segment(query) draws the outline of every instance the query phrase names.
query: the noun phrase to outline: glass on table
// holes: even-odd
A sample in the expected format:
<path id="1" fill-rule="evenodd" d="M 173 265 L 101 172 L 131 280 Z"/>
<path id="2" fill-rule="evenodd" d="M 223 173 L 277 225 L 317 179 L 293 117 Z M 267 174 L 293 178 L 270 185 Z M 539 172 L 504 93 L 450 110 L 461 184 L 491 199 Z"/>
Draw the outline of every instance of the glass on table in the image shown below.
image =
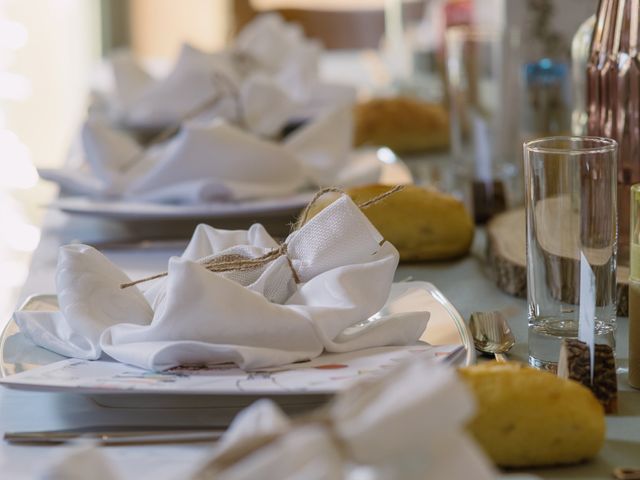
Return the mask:
<path id="1" fill-rule="evenodd" d="M 579 338 L 579 329 L 591 324 L 595 342 L 615 346 L 616 292 L 617 212 L 616 192 L 617 144 L 614 140 L 596 137 L 548 137 L 524 143 L 527 230 L 527 266 L 529 363 L 536 367 L 554 370 L 557 364 L 562 338 Z"/>
<path id="2" fill-rule="evenodd" d="M 446 57 L 448 88 L 450 107 L 451 146 L 459 177 L 466 186 L 468 203 L 473 207 L 476 223 L 484 223 L 493 215 L 504 210 L 513 203 L 513 196 L 519 189 L 519 170 L 515 159 L 519 158 L 517 136 L 518 130 L 516 109 L 508 107 L 515 104 L 518 82 L 510 65 L 511 59 L 512 42 L 506 33 L 469 27 L 453 27 L 446 31 Z"/>

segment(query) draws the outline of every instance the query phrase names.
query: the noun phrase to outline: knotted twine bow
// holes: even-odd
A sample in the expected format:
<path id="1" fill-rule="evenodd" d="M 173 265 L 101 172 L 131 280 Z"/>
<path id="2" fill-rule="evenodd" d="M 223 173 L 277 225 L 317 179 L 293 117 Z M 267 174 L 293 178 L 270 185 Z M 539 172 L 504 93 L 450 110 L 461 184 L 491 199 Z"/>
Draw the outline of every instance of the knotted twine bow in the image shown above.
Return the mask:
<path id="1" fill-rule="evenodd" d="M 287 257 L 296 283 L 300 283 L 291 261 L 287 256 L 287 243 L 285 242 L 277 247 L 258 257 L 250 258 L 235 254 L 231 255 L 226 255 L 214 254 L 200 259 L 196 262 L 204 266 L 207 270 L 217 273 L 235 271 L 247 271 L 262 267 L 282 256 Z M 301 227 L 308 221 L 311 210 L 317 201 L 326 194 L 332 192 L 341 194 L 345 194 L 344 190 L 334 187 L 327 187 L 318 191 L 304 209 L 297 226 Z M 379 203 L 388 197 L 404 189 L 404 185 L 398 185 L 385 192 L 357 205 L 361 209 L 365 209 L 375 204 Z M 124 289 L 142 283 L 167 276 L 169 272 L 164 272 L 133 281 L 121 284 L 119 288 Z"/>

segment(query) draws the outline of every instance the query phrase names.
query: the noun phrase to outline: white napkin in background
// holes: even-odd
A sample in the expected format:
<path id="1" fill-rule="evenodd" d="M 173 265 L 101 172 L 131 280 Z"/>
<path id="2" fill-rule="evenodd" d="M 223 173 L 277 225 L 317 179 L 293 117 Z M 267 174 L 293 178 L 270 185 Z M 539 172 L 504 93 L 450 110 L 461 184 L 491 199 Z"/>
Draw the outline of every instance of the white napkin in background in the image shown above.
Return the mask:
<path id="1" fill-rule="evenodd" d="M 230 95 L 245 89 L 256 75 L 268 80 L 285 94 L 293 112 L 299 115 L 305 110 L 305 106 L 313 104 L 313 111 L 317 109 L 317 100 L 321 98 L 326 109 L 332 109 L 339 105 L 356 101 L 354 88 L 323 81 L 319 78 L 318 65 L 322 49 L 316 41 L 306 38 L 298 25 L 286 22 L 276 14 L 261 15 L 245 27 L 227 50 L 211 54 L 200 51 L 188 45 L 184 45 L 171 71 L 164 77 L 156 79 L 150 77 L 125 54 L 119 53 L 112 62 L 113 104 L 112 114 L 124 125 L 142 129 L 159 128 L 176 125 L 192 110 L 217 94 Z M 233 111 L 216 104 L 214 116 L 237 120 Z M 208 111 L 206 118 L 211 118 L 212 113 Z M 251 130 L 259 134 L 266 134 L 258 130 Z"/>
<path id="2" fill-rule="evenodd" d="M 58 183 L 67 193 L 85 195 L 96 198 L 107 198 L 191 204 L 217 200 L 241 200 L 289 195 L 307 186 L 340 185 L 342 172 L 349 170 L 352 166 L 350 158 L 353 124 L 350 107 L 339 107 L 317 117 L 300 128 L 280 143 L 265 140 L 221 119 L 193 120 L 185 123 L 178 134 L 168 141 L 143 151 L 130 136 L 112 127 L 101 118 L 88 119 L 83 128 L 82 138 L 86 159 L 85 165 L 59 169 L 42 169 L 38 172 L 44 178 Z M 267 131 L 274 123 L 270 120 L 285 117 L 268 99 L 275 99 L 273 92 L 263 92 L 248 111 L 255 126 Z M 367 181 L 375 181 L 379 172 L 379 165 L 370 164 L 370 175 L 365 175 Z M 261 110 L 269 111 L 268 117 L 258 115 Z M 264 85 L 255 88 L 271 88 Z"/>
<path id="3" fill-rule="evenodd" d="M 171 72 L 164 78 L 150 81 L 134 95 L 125 93 L 131 83 L 131 74 L 127 75 L 125 83 L 122 79 L 121 64 L 117 63 L 113 65 L 118 110 L 114 112 L 119 122 L 128 127 L 143 129 L 158 129 L 178 124 L 189 113 L 217 95 L 229 95 L 228 88 L 238 89 L 240 81 L 228 55 L 215 55 L 202 52 L 188 45 L 184 45 Z M 217 111 L 217 116 L 227 117 L 232 116 L 233 110 L 219 102 L 213 109 Z M 222 77 L 228 85 L 216 78 L 216 74 Z M 132 68 L 127 64 L 128 71 Z"/>
<path id="4" fill-rule="evenodd" d="M 83 162 L 60 169 L 40 169 L 41 177 L 58 183 L 66 193 L 102 199 L 192 204 L 205 202 L 256 199 L 289 195 L 305 187 L 335 185 L 352 166 L 350 156 L 353 135 L 351 105 L 356 97 L 352 89 L 323 82 L 318 78 L 317 65 L 320 48 L 315 42 L 305 39 L 299 27 L 288 24 L 275 14 L 257 18 L 243 30 L 234 45 L 226 51 L 210 55 L 184 45 L 171 73 L 158 80 L 151 78 L 125 53 L 117 53 L 112 63 L 114 90 L 110 100 L 106 96 L 106 112 L 97 107 L 91 110 L 82 130 Z M 152 130 L 182 124 L 181 132 L 168 140 L 143 150 L 130 133 L 115 126 L 113 122 L 130 128 Z M 288 122 L 302 120 L 306 122 L 284 140 L 274 140 Z M 208 105 L 187 121 L 184 117 L 203 106 Z M 373 166 L 368 181 L 377 181 Z"/>
<path id="5" fill-rule="evenodd" d="M 107 186 L 119 180 L 120 170 L 126 167 L 130 161 L 140 155 L 143 151 L 142 147 L 132 138 L 120 131 L 113 128 L 102 119 L 96 118 L 89 118 L 83 126 L 81 133 L 82 142 L 86 155 L 86 160 L 95 178 L 103 182 Z"/>
<path id="6" fill-rule="evenodd" d="M 273 14 L 261 15 L 244 28 L 239 34 L 234 43 L 234 47 L 237 51 L 250 58 L 273 76 L 282 88 L 286 88 L 295 100 L 304 103 L 312 95 L 312 91 L 318 82 L 318 67 L 322 48 L 318 42 L 307 38 L 298 24 L 285 22 L 280 16 Z"/>
<path id="7" fill-rule="evenodd" d="M 187 123 L 180 132 L 157 156 L 151 167 L 130 183 L 122 196 L 154 201 L 170 200 L 183 201 L 193 195 L 191 203 L 215 199 L 232 199 L 236 200 L 284 195 L 300 189 L 305 183 L 303 168 L 297 158 L 274 143 L 263 140 L 220 120 L 214 120 L 206 125 L 196 122 Z"/>
<path id="8" fill-rule="evenodd" d="M 259 16 L 242 29 L 234 41 L 234 46 L 237 50 L 250 57 L 264 68 L 274 72 L 280 71 L 291 62 L 292 57 L 301 57 L 294 59 L 298 65 L 302 65 L 302 69 L 314 75 L 317 73 L 318 58 L 322 49 L 317 41 L 306 38 L 300 26 L 294 23 L 287 23 L 277 14 L 268 14 Z"/>
<path id="9" fill-rule="evenodd" d="M 184 471 L 180 478 L 199 480 L 214 478 L 222 480 L 240 480 L 260 478 L 265 480 L 322 479 L 421 480 L 426 478 L 458 480 L 469 479 L 485 480 L 497 478 L 497 473 L 464 430 L 464 425 L 473 413 L 474 403 L 470 392 L 450 367 L 416 356 L 377 377 L 369 377 L 340 392 L 328 406 L 316 414 L 317 421 L 290 420 L 270 400 L 260 400 L 239 414 L 221 440 L 188 471 Z M 87 461 L 82 462 L 82 455 L 94 458 L 103 452 L 85 449 L 68 458 L 53 471 L 69 471 L 74 467 L 88 472 Z M 229 463 L 223 459 L 233 457 Z"/>
<path id="10" fill-rule="evenodd" d="M 111 69 L 113 77 L 115 98 L 114 101 L 114 109 L 117 111 L 125 108 L 141 95 L 144 90 L 152 84 L 153 79 L 138 63 L 130 51 L 116 51 L 110 58 L 112 67 Z"/>
<path id="11" fill-rule="evenodd" d="M 353 116 L 350 108 L 338 108 L 318 117 L 315 121 L 291 134 L 285 141 L 285 148 L 299 158 L 305 169 L 308 177 L 314 184 L 321 186 L 328 186 L 336 184 L 336 180 L 339 176 L 341 170 L 345 169 L 345 158 L 347 158 L 352 147 L 353 137 Z"/>
<path id="12" fill-rule="evenodd" d="M 324 81 L 319 74 L 319 61 L 323 51 L 318 42 L 306 38 L 300 27 L 294 23 L 287 23 L 277 14 L 260 15 L 242 30 L 236 39 L 233 48 L 244 56 L 250 58 L 269 74 L 269 75 L 296 103 L 296 117 L 307 118 L 319 115 L 333 109 L 338 105 L 353 104 L 356 99 L 356 91 L 352 86 Z"/>
<path id="13" fill-rule="evenodd" d="M 286 123 L 293 115 L 296 105 L 285 90 L 264 74 L 258 73 L 248 78 L 243 84 L 240 91 L 240 100 L 243 113 L 243 121 L 249 130 L 261 136 L 272 137 L 279 133 Z"/>
<path id="14" fill-rule="evenodd" d="M 98 359 L 102 352 L 121 362 L 153 370 L 163 370 L 182 364 L 206 364 L 232 362 L 247 370 L 286 364 L 316 357 L 324 351 L 343 352 L 377 346 L 414 344 L 427 326 L 428 312 L 386 316 L 348 333 L 344 330 L 371 317 L 380 310 L 388 298 L 399 256 L 394 247 L 383 239 L 360 210 L 348 196 L 342 196 L 287 238 L 288 253 L 259 268 L 243 272 L 212 273 L 195 261 L 203 256 L 237 254 L 255 258 L 271 250 L 277 244 L 259 224 L 246 231 L 227 232 L 200 225 L 182 257 L 174 257 L 169 261 L 168 276 L 149 285 L 143 284 L 144 294 L 135 287 L 120 289 L 119 285 L 128 281 L 126 275 L 95 249 L 82 245 L 68 245 L 60 250 L 56 280 L 60 312 L 16 312 L 15 317 L 21 329 L 37 344 L 63 355 L 88 359 Z M 296 284 L 290 262 L 300 283 Z"/>

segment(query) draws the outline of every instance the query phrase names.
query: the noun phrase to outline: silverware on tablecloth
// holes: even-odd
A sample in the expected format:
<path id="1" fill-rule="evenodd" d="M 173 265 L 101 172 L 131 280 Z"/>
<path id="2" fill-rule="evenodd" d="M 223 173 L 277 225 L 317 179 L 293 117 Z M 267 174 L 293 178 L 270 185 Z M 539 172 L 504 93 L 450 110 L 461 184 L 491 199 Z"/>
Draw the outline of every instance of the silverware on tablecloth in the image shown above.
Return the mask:
<path id="1" fill-rule="evenodd" d="M 18 445 L 57 445 L 81 441 L 90 441 L 98 445 L 109 446 L 144 445 L 213 442 L 218 440 L 225 433 L 225 428 L 183 426 L 171 427 L 115 426 L 89 426 L 74 429 L 41 431 L 6 432 L 3 439 L 10 443 Z M 465 351 L 465 347 L 461 345 L 454 349 L 445 356 L 442 362 L 456 365 Z"/>
<path id="2" fill-rule="evenodd" d="M 515 338 L 504 315 L 501 311 L 490 311 L 488 312 L 474 312 L 471 316 L 469 326 L 474 342 L 475 348 L 479 351 L 486 354 L 494 355 L 496 360 L 500 362 L 506 362 L 507 360 L 505 353 L 509 351 L 515 343 Z"/>
<path id="3" fill-rule="evenodd" d="M 460 345 L 450 352 L 444 357 L 442 361 L 447 364 L 452 365 L 458 365 L 465 354 L 466 353 L 466 349 L 464 345 Z"/>
<path id="4" fill-rule="evenodd" d="M 81 441 L 91 441 L 99 445 L 110 446 L 168 444 L 210 442 L 218 441 L 226 429 L 221 428 L 175 427 L 121 427 L 95 426 L 75 429 L 43 431 L 9 432 L 4 433 L 4 440 L 12 444 L 27 445 L 53 445 Z"/>
<path id="5" fill-rule="evenodd" d="M 613 470 L 613 475 L 615 479 L 622 480 L 640 480 L 640 468 L 622 468 L 618 467 Z"/>

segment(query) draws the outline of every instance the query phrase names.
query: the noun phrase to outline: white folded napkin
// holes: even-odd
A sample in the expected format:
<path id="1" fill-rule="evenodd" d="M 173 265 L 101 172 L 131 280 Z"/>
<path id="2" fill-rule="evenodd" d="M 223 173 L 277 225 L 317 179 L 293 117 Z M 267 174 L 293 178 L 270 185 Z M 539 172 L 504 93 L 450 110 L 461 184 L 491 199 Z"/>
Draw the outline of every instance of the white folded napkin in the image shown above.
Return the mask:
<path id="1" fill-rule="evenodd" d="M 369 377 L 338 393 L 329 406 L 306 417 L 288 419 L 271 400 L 260 400 L 239 414 L 211 453 L 207 454 L 189 470 L 185 469 L 180 478 L 195 480 L 214 479 L 225 480 L 273 479 L 284 480 L 344 479 L 399 480 L 437 479 L 460 480 L 472 479 L 485 480 L 497 478 L 497 473 L 463 428 L 475 409 L 471 393 L 450 367 L 418 356 L 376 377 Z M 89 458 L 100 462 L 98 449 L 80 451 L 52 470 L 63 472 L 87 468 Z"/>
<path id="2" fill-rule="evenodd" d="M 307 39 L 298 24 L 285 22 L 279 15 L 269 14 L 258 17 L 241 31 L 235 41 L 234 47 L 236 51 L 249 58 L 256 64 L 271 74 L 281 87 L 286 88 L 293 98 L 303 103 L 313 94 L 313 90 L 321 83 L 318 78 L 319 60 L 323 50 L 317 41 Z"/>
<path id="3" fill-rule="evenodd" d="M 168 75 L 157 80 L 152 79 L 134 95 L 122 93 L 130 89 L 131 75 L 126 76 L 126 82 L 117 80 L 122 77 L 120 70 L 122 66 L 119 62 L 113 64 L 116 91 L 115 95 L 119 101 L 115 106 L 120 107 L 115 112 L 118 122 L 130 128 L 147 129 L 159 129 L 180 123 L 185 116 L 218 95 L 227 96 L 231 93 L 227 89 L 237 89 L 240 81 L 236 74 L 229 57 L 225 55 L 213 55 L 202 52 L 188 45 L 183 45 L 176 62 Z M 211 108 L 217 110 L 217 116 L 230 117 L 234 109 L 221 102 Z"/>
<path id="4" fill-rule="evenodd" d="M 221 102 L 202 113 L 206 118 L 219 117 L 238 122 L 238 110 L 231 105 L 239 99 L 245 110 L 252 108 L 246 102 L 267 91 L 276 92 L 276 97 L 264 99 L 275 106 L 278 100 L 277 113 L 265 108 L 252 113 L 251 117 L 259 114 L 261 122 L 249 121 L 246 125 L 252 132 L 270 136 L 278 132 L 291 117 L 317 112 L 319 100 L 323 101 L 325 109 L 331 109 L 341 104 L 355 101 L 355 91 L 352 87 L 323 81 L 319 75 L 319 60 L 323 50 L 318 43 L 305 37 L 299 26 L 285 22 L 278 14 L 261 15 L 245 27 L 226 50 L 211 54 L 200 51 L 189 45 L 183 45 L 176 61 L 168 74 L 156 79 L 152 77 L 127 52 L 117 52 L 110 61 L 112 81 L 111 93 L 106 91 L 107 111 L 120 124 L 137 129 L 156 129 L 179 124 L 185 116 L 216 96 L 229 97 L 230 102 Z M 261 83 L 256 85 L 255 76 L 261 77 Z M 258 89 L 248 96 L 246 90 Z M 264 129 L 264 123 L 269 123 L 269 128 Z"/>
<path id="5" fill-rule="evenodd" d="M 323 82 L 318 75 L 318 60 L 321 50 L 317 42 L 306 39 L 299 27 L 286 23 L 278 15 L 265 15 L 250 23 L 227 50 L 213 54 L 205 53 L 187 45 L 183 47 L 174 66 L 166 76 L 156 79 L 147 74 L 127 52 L 118 52 L 111 61 L 113 91 L 100 95 L 100 102 L 91 109 L 82 130 L 83 162 L 60 169 L 40 169 L 41 178 L 59 183 L 67 193 L 102 199 L 181 203 L 255 199 L 290 195 L 304 187 L 336 184 L 342 172 L 350 169 L 349 153 L 352 147 L 351 104 L 356 100 L 353 88 Z M 179 133 L 145 149 L 135 140 L 132 132 L 154 134 L 171 132 L 180 127 Z M 289 122 L 304 123 L 291 136 L 279 138 Z"/>
<path id="6" fill-rule="evenodd" d="M 305 418 L 290 420 L 269 400 L 260 400 L 238 415 L 221 441 L 213 456 L 191 479 L 198 480 L 209 478 L 241 480 L 255 478 L 304 479 L 358 478 L 367 471 L 366 478 L 383 479 L 492 479 L 496 473 L 465 431 L 464 425 L 474 411 L 473 396 L 450 368 L 419 357 L 395 368 L 380 377 L 366 379 L 339 393 L 327 408 Z"/>
<path id="7" fill-rule="evenodd" d="M 349 107 L 338 107 L 311 120 L 280 143 L 263 139 L 221 119 L 193 120 L 185 123 L 177 135 L 168 141 L 144 150 L 127 134 L 114 128 L 102 118 L 89 118 L 82 129 L 82 142 L 85 154 L 85 163 L 60 169 L 40 169 L 39 173 L 45 179 L 57 182 L 67 193 L 98 198 L 190 204 L 221 200 L 242 200 L 283 196 L 299 191 L 305 187 L 333 185 L 350 186 L 342 181 L 342 173 L 348 171 L 356 160 L 350 156 L 353 121 Z M 269 106 L 269 98 L 274 99 L 275 95 L 260 95 L 252 104 L 253 112 L 263 108 L 277 115 L 277 106 Z M 369 173 L 366 178 L 375 180 L 379 174 L 379 165 L 368 164 Z M 261 120 L 256 116 L 257 127 Z"/>
<path id="8" fill-rule="evenodd" d="M 143 285 L 144 293 L 135 286 L 121 289 L 120 284 L 130 282 L 126 275 L 95 249 L 84 245 L 68 245 L 60 249 L 56 279 L 60 312 L 16 312 L 15 317 L 21 329 L 37 344 L 66 356 L 96 360 L 103 352 L 121 362 L 153 370 L 163 370 L 182 364 L 208 364 L 233 362 L 246 370 L 281 365 L 316 357 L 324 351 L 343 352 L 376 346 L 414 344 L 424 331 L 429 315 L 425 312 L 384 316 L 355 329 L 345 330 L 375 315 L 387 300 L 398 260 L 397 250 L 384 240 L 350 198 L 344 195 L 286 238 L 286 249 L 278 246 L 261 225 L 254 225 L 247 231 L 223 231 L 200 225 L 183 255 L 169 260 L 167 277 Z M 205 261 L 237 261 L 239 256 L 255 259 L 267 254 L 271 258 L 250 269 L 244 268 L 215 273 L 205 266 Z"/>
<path id="9" fill-rule="evenodd" d="M 327 107 L 332 108 L 339 104 L 354 102 L 355 92 L 353 88 L 321 81 L 318 67 L 322 48 L 318 43 L 305 37 L 299 26 L 285 22 L 278 14 L 261 15 L 244 28 L 227 50 L 213 54 L 202 52 L 188 45 L 183 46 L 173 67 L 167 75 L 158 79 L 152 79 L 130 56 L 120 52 L 113 58 L 111 65 L 113 80 L 113 98 L 111 112 L 121 123 L 133 128 L 147 129 L 171 126 L 181 122 L 184 116 L 218 94 L 229 95 L 255 87 L 254 76 L 262 76 L 262 87 L 268 81 L 270 90 L 279 90 L 278 99 L 284 100 L 277 109 L 290 115 L 294 112 L 304 111 L 304 106 L 321 97 Z M 270 128 L 264 131 L 249 123 L 248 127 L 256 133 L 271 135 L 284 125 L 285 118 L 278 123 L 276 115 L 271 121 Z M 236 116 L 234 112 L 217 105 L 217 115 L 230 119 Z M 266 110 L 261 112 L 261 116 L 271 117 L 272 112 Z M 246 105 L 246 96 L 241 101 Z"/>

